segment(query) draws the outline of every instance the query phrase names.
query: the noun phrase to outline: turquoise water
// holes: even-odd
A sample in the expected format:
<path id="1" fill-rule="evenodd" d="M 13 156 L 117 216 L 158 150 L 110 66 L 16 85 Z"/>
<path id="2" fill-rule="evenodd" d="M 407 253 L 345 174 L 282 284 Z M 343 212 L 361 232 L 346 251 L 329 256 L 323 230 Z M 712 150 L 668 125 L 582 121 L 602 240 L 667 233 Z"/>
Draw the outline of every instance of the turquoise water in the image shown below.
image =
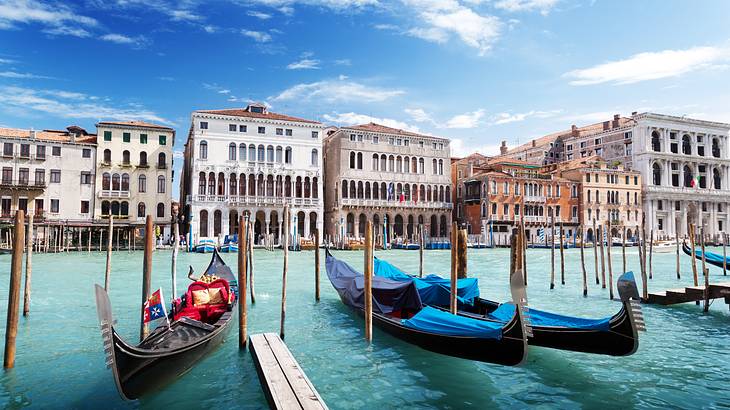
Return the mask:
<path id="1" fill-rule="evenodd" d="M 640 349 L 631 357 L 616 358 L 531 347 L 526 364 L 511 368 L 441 356 L 416 348 L 375 330 L 373 344 L 367 345 L 363 339 L 363 321 L 343 306 L 326 278 L 322 253 L 321 302 L 314 302 L 313 252 L 291 253 L 287 301 L 286 343 L 330 408 L 507 408 L 531 406 L 569 408 L 730 407 L 730 384 L 725 373 L 730 366 L 730 316 L 727 305 L 718 300 L 706 316 L 693 303 L 670 308 L 643 306 L 648 332 L 641 334 Z M 15 369 L 0 374 L 0 404 L 4 407 L 144 408 L 267 407 L 248 351 L 238 351 L 235 329 L 225 344 L 177 382 L 135 403 L 120 400 L 110 373 L 105 366 L 93 295 L 93 283 L 103 283 L 105 255 L 97 252 L 74 254 L 35 254 L 33 262 L 33 297 L 30 317 L 20 319 Z M 529 250 L 528 263 L 530 306 L 566 314 L 599 317 L 615 314 L 621 304 L 608 300 L 608 292 L 589 280 L 589 298 L 583 298 L 579 250 L 566 250 L 566 286 L 560 285 L 559 258 L 556 252 L 556 289 L 549 291 L 550 250 Z M 142 252 L 115 252 L 110 293 L 118 331 L 129 340 L 136 340 L 138 330 Z M 282 252 L 255 251 L 255 286 L 257 303 L 250 307 L 249 332 L 279 332 Z M 479 277 L 482 296 L 497 300 L 507 300 L 508 249 L 469 250 L 468 275 Z M 690 258 L 681 254 L 682 281 L 675 278 L 675 255 L 654 254 L 654 279 L 648 284 L 651 291 L 692 284 Z M 154 253 L 153 290 L 160 286 L 170 299 L 170 251 Z M 413 273 L 418 269 L 418 251 L 379 251 L 375 254 Z M 211 255 L 179 254 L 178 287 L 185 286 L 188 263 L 201 273 Z M 425 251 L 426 272 L 441 273 L 449 270 L 449 251 Z M 10 256 L 0 256 L 0 317 L 5 317 Z M 362 267 L 362 252 L 336 252 L 337 257 Z M 629 249 L 629 268 L 638 272 L 637 249 Z M 592 249 L 585 250 L 589 278 L 594 277 Z M 711 282 L 727 281 L 720 269 L 711 267 Z M 614 270 L 621 270 L 621 250 L 614 247 Z M 236 266 L 235 254 L 223 255 L 229 265 Z"/>

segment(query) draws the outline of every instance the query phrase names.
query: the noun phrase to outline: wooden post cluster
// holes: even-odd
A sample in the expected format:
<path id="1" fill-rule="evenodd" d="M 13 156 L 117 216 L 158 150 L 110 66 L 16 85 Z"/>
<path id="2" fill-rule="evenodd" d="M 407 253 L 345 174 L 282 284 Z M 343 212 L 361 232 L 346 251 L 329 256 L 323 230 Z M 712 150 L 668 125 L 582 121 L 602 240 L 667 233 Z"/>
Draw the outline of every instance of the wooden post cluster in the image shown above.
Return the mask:
<path id="1" fill-rule="evenodd" d="M 146 303 L 150 296 L 151 288 L 152 260 L 152 256 L 155 246 L 155 236 L 154 227 L 151 215 L 147 215 L 145 229 L 145 239 L 144 258 L 143 269 L 142 292 L 142 307 Z M 144 310 L 141 309 L 140 341 L 148 336 L 149 332 L 149 327 L 144 321 Z M 110 253 L 111 242 L 110 240 L 109 249 Z"/>
<path id="2" fill-rule="evenodd" d="M 614 299 L 613 286 L 612 258 L 611 256 L 612 240 L 607 245 L 607 253 L 608 269 L 609 277 L 608 275 L 609 291 L 609 296 L 612 301 Z M 610 218 L 607 223 L 607 237 L 610 239 L 612 230 L 611 229 L 611 223 Z"/>
<path id="3" fill-rule="evenodd" d="M 563 224 L 561 221 L 559 229 L 560 235 L 560 244 L 559 242 L 560 250 L 560 255 L 561 275 L 561 285 L 565 285 L 565 269 L 564 246 L 564 235 Z"/>
<path id="4" fill-rule="evenodd" d="M 695 252 L 696 245 L 695 240 L 695 228 L 694 224 L 689 224 L 689 234 L 690 244 L 692 251 L 691 259 L 692 263 L 693 279 L 694 286 L 698 286 L 698 276 L 696 263 Z"/>
<path id="5" fill-rule="evenodd" d="M 285 327 L 286 305 L 286 290 L 288 266 L 289 250 L 289 238 L 290 216 L 290 211 L 289 206 L 287 203 L 284 207 L 284 213 L 283 217 L 285 229 L 284 231 L 283 250 L 284 251 L 283 262 L 282 291 L 281 308 L 280 331 L 280 337 L 283 341 L 285 337 Z"/>
<path id="6" fill-rule="evenodd" d="M 372 342 L 372 280 L 374 264 L 373 257 L 373 232 L 372 221 L 368 220 L 367 222 L 365 236 L 364 263 L 364 282 L 365 292 L 364 296 L 365 322 L 365 337 L 368 342 Z"/>
<path id="7" fill-rule="evenodd" d="M 465 229 L 458 229 L 457 232 L 457 277 L 461 279 L 467 277 L 467 234 Z"/>
<path id="8" fill-rule="evenodd" d="M 596 241 L 598 237 L 598 234 L 596 226 L 596 221 L 594 217 L 593 222 L 593 243 L 594 263 L 595 277 L 596 285 L 600 284 L 599 274 L 598 261 L 598 248 L 597 250 L 598 245 Z"/>
<path id="9" fill-rule="evenodd" d="M 320 234 L 318 229 L 315 229 L 314 235 L 315 253 L 315 301 L 320 301 L 320 249 L 319 251 L 320 243 Z"/>
<path id="10" fill-rule="evenodd" d="M 4 368 L 13 368 L 15 361 L 17 331 L 19 318 L 19 306 L 21 278 L 22 260 L 25 242 L 25 216 L 23 210 L 18 210 L 15 215 L 14 222 L 13 248 L 12 253 L 7 314 L 5 338 L 4 363 Z"/>
<path id="11" fill-rule="evenodd" d="M 240 214 L 238 227 L 239 249 L 237 257 L 237 265 L 238 273 L 237 277 L 239 292 L 238 308 L 239 312 L 239 349 L 246 349 L 248 340 L 247 333 L 247 301 L 246 297 L 247 279 L 247 251 L 248 242 L 247 238 L 248 228 L 248 222 L 246 217 Z"/>
<path id="12" fill-rule="evenodd" d="M 585 266 L 584 249 L 585 242 L 584 241 L 584 228 L 582 224 L 579 228 L 579 235 L 581 239 L 580 248 L 580 253 L 582 273 L 583 285 L 583 297 L 587 297 L 588 290 L 587 281 L 587 274 Z"/>
<path id="13" fill-rule="evenodd" d="M 23 316 L 27 316 L 29 314 L 31 298 L 32 261 L 33 245 L 33 233 L 34 229 L 33 224 L 33 211 L 28 216 L 28 221 L 27 242 L 26 246 L 27 246 L 25 274 L 24 299 L 23 310 Z"/>
<path id="14" fill-rule="evenodd" d="M 106 259 L 105 282 L 105 291 L 109 292 L 110 285 L 111 263 L 112 244 L 113 228 L 113 215 L 109 215 L 108 235 L 107 250 Z M 146 241 L 145 244 L 146 247 Z"/>
<path id="15" fill-rule="evenodd" d="M 555 230 L 555 226 L 554 217 L 551 216 L 551 230 L 550 234 L 551 238 L 551 266 L 550 285 L 550 289 L 554 289 L 555 283 L 555 240 L 554 236 Z"/>
<path id="16" fill-rule="evenodd" d="M 727 254 L 726 250 L 727 240 L 727 234 L 722 232 L 723 257 L 723 275 L 726 276 L 727 274 Z"/>
<path id="17" fill-rule="evenodd" d="M 646 260 L 646 239 L 645 228 L 646 230 L 645 214 L 642 213 L 641 235 L 640 246 L 640 260 L 641 264 L 642 284 L 642 297 L 644 300 L 648 299 L 648 285 L 647 281 Z"/>

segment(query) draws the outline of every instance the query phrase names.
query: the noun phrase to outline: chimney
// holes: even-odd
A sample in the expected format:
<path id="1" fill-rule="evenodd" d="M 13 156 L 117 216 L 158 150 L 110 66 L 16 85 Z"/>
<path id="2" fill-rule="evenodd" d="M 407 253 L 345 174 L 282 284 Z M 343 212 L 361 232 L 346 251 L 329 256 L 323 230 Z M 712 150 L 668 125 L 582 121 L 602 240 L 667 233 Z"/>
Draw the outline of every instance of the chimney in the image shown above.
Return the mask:
<path id="1" fill-rule="evenodd" d="M 507 154 L 508 150 L 506 142 L 506 140 L 503 140 L 501 143 L 500 150 L 500 154 L 503 155 Z"/>
<path id="2" fill-rule="evenodd" d="M 534 147 L 536 147 L 536 140 L 532 140 L 531 142 L 531 146 Z"/>
<path id="3" fill-rule="evenodd" d="M 637 111 L 633 111 L 631 114 L 633 116 L 635 116 L 639 113 Z"/>
<path id="4" fill-rule="evenodd" d="M 35 139 L 36 137 L 36 131 L 33 129 L 32 128 L 29 132 L 29 138 L 31 139 Z"/>
<path id="5" fill-rule="evenodd" d="M 602 130 L 605 131 L 609 129 L 610 127 L 610 121 L 604 121 L 603 124 Z"/>
<path id="6" fill-rule="evenodd" d="M 619 125 L 619 121 L 620 115 L 618 114 L 614 114 L 614 115 L 612 123 L 612 128 L 617 128 Z"/>
<path id="7" fill-rule="evenodd" d="M 572 126 L 571 124 L 571 136 L 575 137 L 579 136 L 579 132 L 577 126 L 573 124 Z"/>
<path id="8" fill-rule="evenodd" d="M 467 173 L 467 177 L 472 177 L 473 175 L 473 162 L 469 162 L 468 164 Z"/>

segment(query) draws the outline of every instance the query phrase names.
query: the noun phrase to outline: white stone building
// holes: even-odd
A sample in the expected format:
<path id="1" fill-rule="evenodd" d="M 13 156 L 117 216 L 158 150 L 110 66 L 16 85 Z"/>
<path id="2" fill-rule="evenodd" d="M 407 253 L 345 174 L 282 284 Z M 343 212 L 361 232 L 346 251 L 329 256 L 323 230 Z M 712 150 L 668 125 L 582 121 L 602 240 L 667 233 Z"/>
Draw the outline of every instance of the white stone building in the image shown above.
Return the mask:
<path id="1" fill-rule="evenodd" d="M 111 213 L 117 219 L 134 225 L 143 224 L 147 214 L 151 214 L 156 225 L 161 227 L 164 241 L 169 238 L 170 230 L 173 173 L 172 160 L 175 131 L 169 127 L 138 121 L 104 121 L 97 124 L 98 156 L 96 178 L 96 186 L 95 219 L 106 218 Z"/>
<path id="2" fill-rule="evenodd" d="M 185 148 L 181 195 L 184 214 L 190 217 L 189 228 L 195 244 L 200 238 L 216 238 L 237 232 L 238 216 L 248 210 L 254 222 L 256 244 L 260 243 L 264 235 L 273 235 L 274 243 L 279 245 L 282 231 L 284 202 L 289 204 L 292 217 L 291 231 L 302 237 L 310 237 L 316 229 L 322 230 L 323 203 L 322 142 L 324 126 L 318 122 L 270 112 L 263 104 L 251 104 L 244 108 L 194 111 L 192 115 L 192 122 Z"/>
<path id="3" fill-rule="evenodd" d="M 688 214 L 694 215 L 694 222 L 705 227 L 705 233 L 712 235 L 728 231 L 730 198 L 730 150 L 728 144 L 730 124 L 651 113 L 644 113 L 631 116 L 636 122 L 633 128 L 633 167 L 641 173 L 644 186 L 644 209 L 647 227 L 653 227 L 656 233 L 673 236 L 677 230 L 684 235 L 687 231 Z M 679 225 L 675 226 L 676 217 Z"/>
<path id="4" fill-rule="evenodd" d="M 2 174 L 0 181 L 0 216 L 4 221 L 12 218 L 18 209 L 34 213 L 35 221 L 40 224 L 46 221 L 62 221 L 66 223 L 83 223 L 91 221 L 95 204 L 94 191 L 94 178 L 96 155 L 96 135 L 88 133 L 80 127 L 70 126 L 66 131 L 50 130 L 37 131 L 20 129 L 0 128 L 0 144 L 2 148 L 0 163 Z"/>
<path id="5" fill-rule="evenodd" d="M 450 231 L 452 203 L 451 196 L 451 166 L 449 140 L 370 123 L 362 125 L 341 128 L 327 137 L 325 141 L 325 217 L 326 233 L 332 238 L 352 237 L 363 238 L 367 221 L 372 220 L 376 236 L 380 237 L 384 233 L 383 224 L 387 220 L 388 243 L 397 238 L 413 240 L 419 224 L 423 224 L 425 235 L 432 237 L 447 237 Z"/>

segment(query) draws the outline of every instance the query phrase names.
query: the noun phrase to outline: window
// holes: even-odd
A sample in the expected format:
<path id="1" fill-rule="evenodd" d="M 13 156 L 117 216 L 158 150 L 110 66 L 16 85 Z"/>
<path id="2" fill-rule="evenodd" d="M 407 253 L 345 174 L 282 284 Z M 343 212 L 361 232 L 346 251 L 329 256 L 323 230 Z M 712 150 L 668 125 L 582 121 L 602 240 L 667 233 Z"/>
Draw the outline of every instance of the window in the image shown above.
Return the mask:
<path id="1" fill-rule="evenodd" d="M 158 179 L 157 192 L 160 193 L 165 193 L 166 187 L 165 181 L 165 177 L 161 175 L 157 177 L 159 178 Z"/>
<path id="2" fill-rule="evenodd" d="M 147 167 L 147 156 L 146 152 L 142 151 L 141 151 L 139 155 L 139 166 L 142 167 Z"/>
<path id="3" fill-rule="evenodd" d="M 39 159 L 45 159 L 45 146 L 43 145 L 39 145 L 37 146 L 36 147 L 36 158 Z"/>
<path id="4" fill-rule="evenodd" d="M 39 186 L 41 186 L 45 184 L 45 170 L 43 169 L 38 169 L 38 167 L 35 171 L 35 184 Z"/>
<path id="5" fill-rule="evenodd" d="M 238 129 L 237 128 L 236 124 L 229 124 L 229 132 L 234 132 Z"/>
<path id="6" fill-rule="evenodd" d="M 88 214 L 89 212 L 89 201 L 86 201 L 82 200 L 81 203 L 80 209 L 80 213 L 84 214 Z"/>
<path id="7" fill-rule="evenodd" d="M 292 149 L 291 147 L 287 147 L 285 151 L 285 163 L 287 164 L 291 164 L 292 162 Z"/>
<path id="8" fill-rule="evenodd" d="M 105 190 L 109 190 L 110 188 L 111 181 L 111 177 L 109 173 L 104 173 L 102 179 L 102 189 Z"/>
<path id="9" fill-rule="evenodd" d="M 128 150 L 124 150 L 126 151 L 123 151 L 123 159 L 122 161 L 124 165 L 129 165 L 130 163 L 130 153 Z"/>
<path id="10" fill-rule="evenodd" d="M 129 185 L 130 181 L 129 174 L 125 173 L 121 175 L 121 191 L 129 191 Z"/>
<path id="11" fill-rule="evenodd" d="M 292 136 L 293 134 L 293 130 L 291 129 L 286 129 L 285 131 L 285 135 L 288 136 Z"/>
<path id="12" fill-rule="evenodd" d="M 372 139 L 373 144 L 378 144 L 379 142 L 379 137 L 377 136 L 373 136 Z"/>
<path id="13" fill-rule="evenodd" d="M 158 154 L 158 159 L 157 168 L 160 169 L 165 169 L 167 168 L 166 163 L 166 157 L 165 153 L 162 153 L 162 152 Z"/>
<path id="14" fill-rule="evenodd" d="M 112 132 L 110 131 L 104 131 L 104 141 L 111 141 L 112 139 Z"/>
<path id="15" fill-rule="evenodd" d="M 50 212 L 54 213 L 58 213 L 60 208 L 59 199 L 51 199 L 51 207 Z"/>
<path id="16" fill-rule="evenodd" d="M 60 183 L 61 181 L 61 170 L 51 170 L 50 173 L 50 182 L 53 183 Z"/>
<path id="17" fill-rule="evenodd" d="M 52 148 L 52 155 L 55 156 L 61 156 L 61 147 L 59 146 L 55 146 L 53 147 Z"/>
<path id="18" fill-rule="evenodd" d="M 28 185 L 29 179 L 29 169 L 27 168 L 20 168 L 19 171 L 19 184 L 24 185 Z"/>
<path id="19" fill-rule="evenodd" d="M 146 176 L 144 175 L 140 175 L 138 178 L 138 192 L 143 193 L 147 192 L 146 191 Z"/>
<path id="20" fill-rule="evenodd" d="M 131 142 L 131 134 L 128 132 L 123 132 L 123 142 L 127 143 Z"/>
<path id="21" fill-rule="evenodd" d="M 164 203 L 158 203 L 157 206 L 157 217 L 159 218 L 163 218 L 165 215 L 165 207 Z"/>
<path id="22" fill-rule="evenodd" d="M 146 208 L 144 203 L 142 202 L 141 201 L 138 205 L 137 214 L 138 217 L 145 217 L 146 215 Z"/>
<path id="23" fill-rule="evenodd" d="M 208 153 L 207 146 L 207 142 L 205 141 L 201 141 L 199 145 L 200 151 L 200 159 L 207 159 Z"/>
<path id="24" fill-rule="evenodd" d="M 2 182 L 5 184 L 11 184 L 12 182 L 13 168 L 9 167 L 3 167 L 2 172 Z"/>
<path id="25" fill-rule="evenodd" d="M 312 149 L 311 154 L 311 165 L 314 166 L 318 166 L 318 150 L 316 149 Z"/>
<path id="26" fill-rule="evenodd" d="M 147 144 L 148 138 L 147 134 L 140 134 L 140 144 Z"/>
<path id="27" fill-rule="evenodd" d="M 3 148 L 3 155 L 6 156 L 11 156 L 12 158 L 13 152 L 13 144 L 11 143 L 4 143 Z"/>
<path id="28" fill-rule="evenodd" d="M 200 129 L 208 129 L 208 122 L 201 121 L 200 124 Z"/>
<path id="29" fill-rule="evenodd" d="M 25 158 L 29 158 L 30 156 L 30 145 L 28 144 L 21 144 L 20 147 L 20 156 Z"/>
<path id="30" fill-rule="evenodd" d="M 229 146 L 228 157 L 229 160 L 234 161 L 236 160 L 237 147 L 235 143 L 230 143 Z"/>
<path id="31" fill-rule="evenodd" d="M 247 125 L 239 125 L 239 132 L 247 132 Z"/>
<path id="32" fill-rule="evenodd" d="M 278 135 L 283 135 L 283 129 L 281 128 L 276 128 L 275 132 L 277 136 Z M 259 133 L 261 133 L 260 131 Z"/>
<path id="33" fill-rule="evenodd" d="M 86 171 L 82 171 L 81 174 L 81 179 L 80 183 L 83 185 L 86 185 L 91 184 L 91 172 Z"/>
<path id="34" fill-rule="evenodd" d="M 87 148 L 83 148 L 85 149 L 82 149 L 82 158 L 90 158 L 91 156 L 91 149 Z"/>
<path id="35" fill-rule="evenodd" d="M 258 129 L 258 133 L 261 134 L 265 134 L 265 127 L 259 126 Z"/>
<path id="36" fill-rule="evenodd" d="M 356 140 L 356 134 L 350 134 L 349 138 L 351 142 L 355 142 Z"/>
<path id="37" fill-rule="evenodd" d="M 166 136 L 164 135 L 159 135 L 158 139 L 159 145 L 166 145 Z"/>
<path id="38" fill-rule="evenodd" d="M 311 137 L 314 138 L 318 138 L 319 134 L 318 131 L 312 131 L 311 133 Z"/>

